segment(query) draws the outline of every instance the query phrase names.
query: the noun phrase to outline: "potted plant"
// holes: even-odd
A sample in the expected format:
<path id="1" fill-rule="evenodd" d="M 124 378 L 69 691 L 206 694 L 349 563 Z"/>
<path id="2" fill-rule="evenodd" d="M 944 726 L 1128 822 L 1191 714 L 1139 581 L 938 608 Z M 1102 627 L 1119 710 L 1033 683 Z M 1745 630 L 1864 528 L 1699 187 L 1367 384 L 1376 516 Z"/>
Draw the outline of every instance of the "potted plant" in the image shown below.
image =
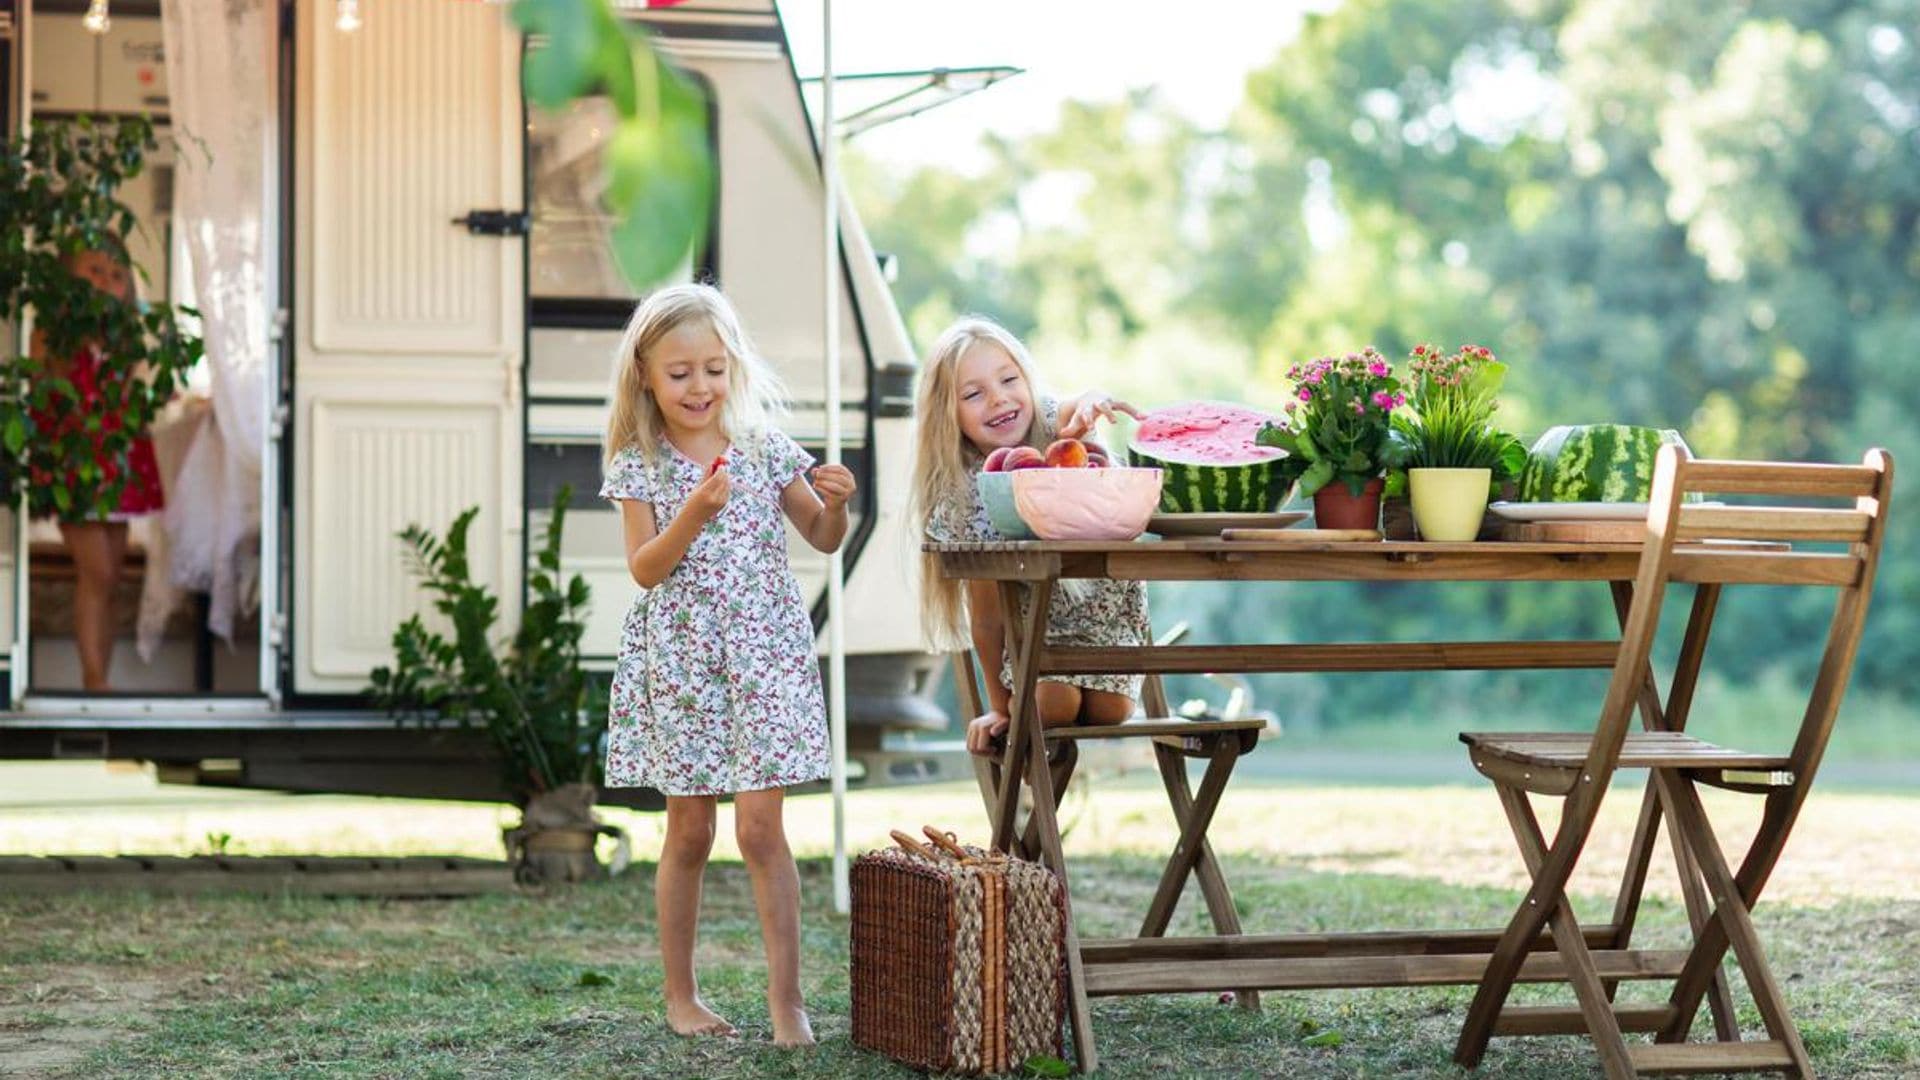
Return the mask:
<path id="1" fill-rule="evenodd" d="M 1279 424 L 1265 424 L 1255 439 L 1260 444 L 1288 450 L 1290 468 L 1298 474 L 1299 494 L 1314 497 L 1316 524 L 1323 528 L 1376 529 L 1385 471 L 1399 464 L 1404 450 L 1390 435 L 1393 411 L 1405 404 L 1405 397 L 1388 361 L 1372 347 L 1339 358 L 1325 357 L 1292 366 L 1287 373 L 1296 393 Z"/>
<path id="2" fill-rule="evenodd" d="M 584 671 L 579 652 L 591 590 L 579 574 L 561 583 L 560 556 L 564 520 L 572 489 L 563 486 L 557 495 L 529 583 L 530 598 L 513 635 L 496 642 L 500 603 L 488 588 L 472 580 L 466 536 L 480 508 L 467 508 L 440 538 L 416 524 L 401 532 L 413 569 L 431 595 L 449 633 L 429 628 L 417 613 L 393 633 L 394 665 L 373 670 L 371 692 L 377 702 L 404 722 L 442 720 L 483 731 L 501 759 L 505 791 L 522 813 L 522 823 L 504 834 L 509 857 L 523 881 L 578 880 L 601 873 L 593 845 L 601 833 L 625 839 L 621 829 L 599 823 L 591 813 L 599 785 L 606 723 L 606 688 Z"/>
<path id="3" fill-rule="evenodd" d="M 1519 476 L 1527 451 L 1516 437 L 1495 427 L 1491 420 L 1498 406 L 1497 396 L 1507 369 L 1486 347 L 1467 345 L 1450 354 L 1425 344 L 1413 348 L 1409 363 L 1412 409 L 1394 417 L 1392 437 L 1402 446 L 1412 513 L 1422 539 L 1433 541 L 1468 541 L 1476 538 L 1495 482 Z"/>
<path id="4" fill-rule="evenodd" d="M 10 502 L 24 491 L 28 514 L 74 521 L 106 518 L 118 505 L 132 473 L 125 465 L 128 453 L 173 394 L 184 373 L 202 356 L 202 341 L 179 325 L 180 316 L 197 317 L 197 311 L 165 304 L 140 305 L 102 291 L 75 274 L 73 259 L 94 251 L 126 265 L 125 237 L 138 225 L 133 212 L 117 199 L 120 185 L 142 172 L 146 153 L 157 146 L 150 122 L 140 117 L 100 123 L 84 117 L 69 121 L 37 121 L 27 135 L 7 139 L 0 157 L 0 320 L 20 325 L 30 312 L 35 341 L 26 355 L 10 358 L 0 369 L 0 494 Z M 84 352 L 94 358 L 83 379 L 72 359 Z"/>

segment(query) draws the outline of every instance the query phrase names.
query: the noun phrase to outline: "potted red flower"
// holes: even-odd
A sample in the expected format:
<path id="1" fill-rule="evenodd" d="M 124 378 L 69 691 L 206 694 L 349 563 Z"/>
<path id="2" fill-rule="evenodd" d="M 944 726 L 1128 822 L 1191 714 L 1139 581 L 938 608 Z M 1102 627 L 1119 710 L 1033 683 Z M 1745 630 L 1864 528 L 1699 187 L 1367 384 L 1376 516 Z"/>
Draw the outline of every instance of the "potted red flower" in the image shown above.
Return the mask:
<path id="1" fill-rule="evenodd" d="M 1391 438 L 1393 414 L 1407 401 L 1390 363 L 1374 348 L 1340 357 L 1324 357 L 1290 367 L 1288 377 L 1294 388 L 1294 400 L 1288 402 L 1282 423 L 1265 425 L 1257 437 L 1259 444 L 1287 449 L 1292 469 L 1297 473 L 1300 495 L 1314 497 L 1316 524 L 1322 528 L 1377 529 L 1384 473 L 1400 464 L 1405 449 Z"/>

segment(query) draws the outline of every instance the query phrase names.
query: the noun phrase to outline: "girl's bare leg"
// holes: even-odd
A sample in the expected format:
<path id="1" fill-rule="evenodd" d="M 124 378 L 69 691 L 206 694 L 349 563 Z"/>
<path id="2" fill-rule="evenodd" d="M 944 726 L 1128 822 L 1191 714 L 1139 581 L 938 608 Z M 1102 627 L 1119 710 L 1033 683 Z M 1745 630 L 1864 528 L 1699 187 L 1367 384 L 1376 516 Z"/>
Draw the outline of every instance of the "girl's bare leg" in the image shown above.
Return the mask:
<path id="1" fill-rule="evenodd" d="M 1071 726 L 1076 722 L 1082 707 L 1083 692 L 1080 687 L 1064 682 L 1041 680 L 1035 684 L 1035 700 L 1043 727 L 1048 728 Z"/>
<path id="2" fill-rule="evenodd" d="M 656 907 L 664 972 L 667 1017 L 670 1028 L 680 1035 L 735 1035 L 734 1026 L 708 1008 L 699 995 L 693 960 L 704 870 L 715 836 L 716 800 L 710 796 L 667 796 L 667 831 L 656 878 Z"/>
<path id="3" fill-rule="evenodd" d="M 1083 694 L 1080 719 L 1087 724 L 1104 725 L 1121 723 L 1131 718 L 1134 713 L 1136 704 L 1134 699 L 1123 694 L 1087 689 Z"/>
<path id="4" fill-rule="evenodd" d="M 82 671 L 83 688 L 89 691 L 108 691 L 114 637 L 111 610 L 114 589 L 119 577 L 127 543 L 128 526 L 122 522 L 61 523 L 60 530 L 75 565 L 74 630 Z"/>
<path id="5" fill-rule="evenodd" d="M 790 1047 L 813 1045 L 814 1039 L 799 982 L 799 886 L 797 870 L 784 833 L 783 814 L 784 791 L 778 788 L 738 793 L 735 797 L 736 839 L 751 876 L 766 951 L 768 971 L 768 1002 L 775 1045 Z"/>

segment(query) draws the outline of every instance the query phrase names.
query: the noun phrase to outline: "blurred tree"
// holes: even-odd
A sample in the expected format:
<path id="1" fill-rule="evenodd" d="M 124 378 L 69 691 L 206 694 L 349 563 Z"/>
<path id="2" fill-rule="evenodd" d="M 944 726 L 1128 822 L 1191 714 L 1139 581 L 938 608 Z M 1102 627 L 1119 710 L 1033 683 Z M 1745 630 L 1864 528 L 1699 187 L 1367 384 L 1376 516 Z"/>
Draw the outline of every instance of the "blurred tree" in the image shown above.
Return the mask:
<path id="1" fill-rule="evenodd" d="M 1146 95 L 1063 108 L 1056 131 L 994 146 L 998 164 L 970 220 L 955 201 L 939 228 L 965 259 L 907 269 L 903 295 L 929 284 L 948 312 L 978 307 L 1006 316 L 1042 356 L 1102 364 L 1079 379 L 1152 386 L 1151 400 L 1214 394 L 1272 403 L 1286 363 L 1372 343 L 1394 356 L 1420 340 L 1487 343 L 1513 364 L 1505 420 L 1526 435 L 1555 423 L 1609 420 L 1682 428 L 1698 452 L 1728 456 L 1855 459 L 1868 445 L 1887 445 L 1907 463 L 1899 497 L 1914 498 L 1920 460 L 1920 164 L 1920 0 L 1764 0 L 1706 6 L 1687 0 L 1351 0 L 1318 16 L 1248 83 L 1244 104 L 1224 132 L 1197 133 Z M 1246 637 L 1249 622 L 1302 639 L 1504 632 L 1569 637 L 1608 631 L 1612 614 L 1591 590 L 1387 590 L 1276 587 L 1264 606 L 1201 588 L 1155 592 L 1163 613 L 1194 619 L 1204 641 Z M 1826 608 L 1808 598 L 1731 597 L 1723 610 L 1713 662 L 1739 676 L 1784 662 L 1801 675 L 1816 660 L 1801 643 L 1823 631 Z M 1859 669 L 1862 685 L 1898 689 L 1920 656 L 1920 531 L 1894 529 Z M 1371 679 L 1358 707 L 1402 714 L 1463 690 L 1504 701 L 1516 678 L 1487 676 L 1445 686 Z M 865 203 L 883 248 L 924 230 L 924 206 Z M 1076 213 L 1035 215 L 1049 188 Z M 1320 692 L 1289 679 L 1296 702 Z M 997 228 L 997 247 L 967 243 Z"/>

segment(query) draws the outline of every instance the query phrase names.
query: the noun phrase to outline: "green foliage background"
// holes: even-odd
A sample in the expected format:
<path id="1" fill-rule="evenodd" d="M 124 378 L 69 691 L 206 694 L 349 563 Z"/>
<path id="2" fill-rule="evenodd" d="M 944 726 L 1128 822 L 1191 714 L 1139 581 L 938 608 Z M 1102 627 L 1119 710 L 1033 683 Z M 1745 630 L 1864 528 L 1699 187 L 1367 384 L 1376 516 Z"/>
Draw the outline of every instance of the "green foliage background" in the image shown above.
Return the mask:
<path id="1" fill-rule="evenodd" d="M 1147 404 L 1210 396 L 1278 408 L 1289 363 L 1370 344 L 1397 358 L 1418 342 L 1489 344 L 1511 367 L 1499 422 L 1528 438 L 1554 423 L 1615 421 L 1681 429 L 1699 454 L 1850 461 L 1879 444 L 1905 464 L 1855 692 L 1904 692 L 1920 659 L 1920 536 L 1905 524 L 1920 461 L 1920 1 L 1701 3 L 1682 0 L 1352 0 L 1320 16 L 1247 81 L 1244 100 L 1225 130 L 1200 130 L 1142 89 L 1118 101 L 1066 103 L 1051 131 L 1015 140 L 987 137 L 992 165 L 974 176 L 934 167 L 899 175 L 850 153 L 849 176 L 877 248 L 901 256 L 898 294 L 913 335 L 924 345 L 956 313 L 981 310 L 1003 319 L 1033 347 L 1042 372 L 1066 390 L 1094 383 Z M 1603 592 L 1572 587 L 1311 587 L 1177 587 L 1155 593 L 1156 623 L 1193 619 L 1201 642 L 1243 639 L 1255 631 L 1301 640 L 1504 633 L 1573 637 L 1610 633 L 1613 619 Z M 1829 610 L 1823 598 L 1779 591 L 1728 595 L 1708 664 L 1728 680 L 1805 684 Z M 1542 699 L 1527 675 L 1386 679 L 1296 679 L 1260 687 L 1329 722 L 1436 714 L 1464 700 L 1489 711 Z M 1071 214 L 1034 214 L 1036 183 L 1073 193 Z"/>

